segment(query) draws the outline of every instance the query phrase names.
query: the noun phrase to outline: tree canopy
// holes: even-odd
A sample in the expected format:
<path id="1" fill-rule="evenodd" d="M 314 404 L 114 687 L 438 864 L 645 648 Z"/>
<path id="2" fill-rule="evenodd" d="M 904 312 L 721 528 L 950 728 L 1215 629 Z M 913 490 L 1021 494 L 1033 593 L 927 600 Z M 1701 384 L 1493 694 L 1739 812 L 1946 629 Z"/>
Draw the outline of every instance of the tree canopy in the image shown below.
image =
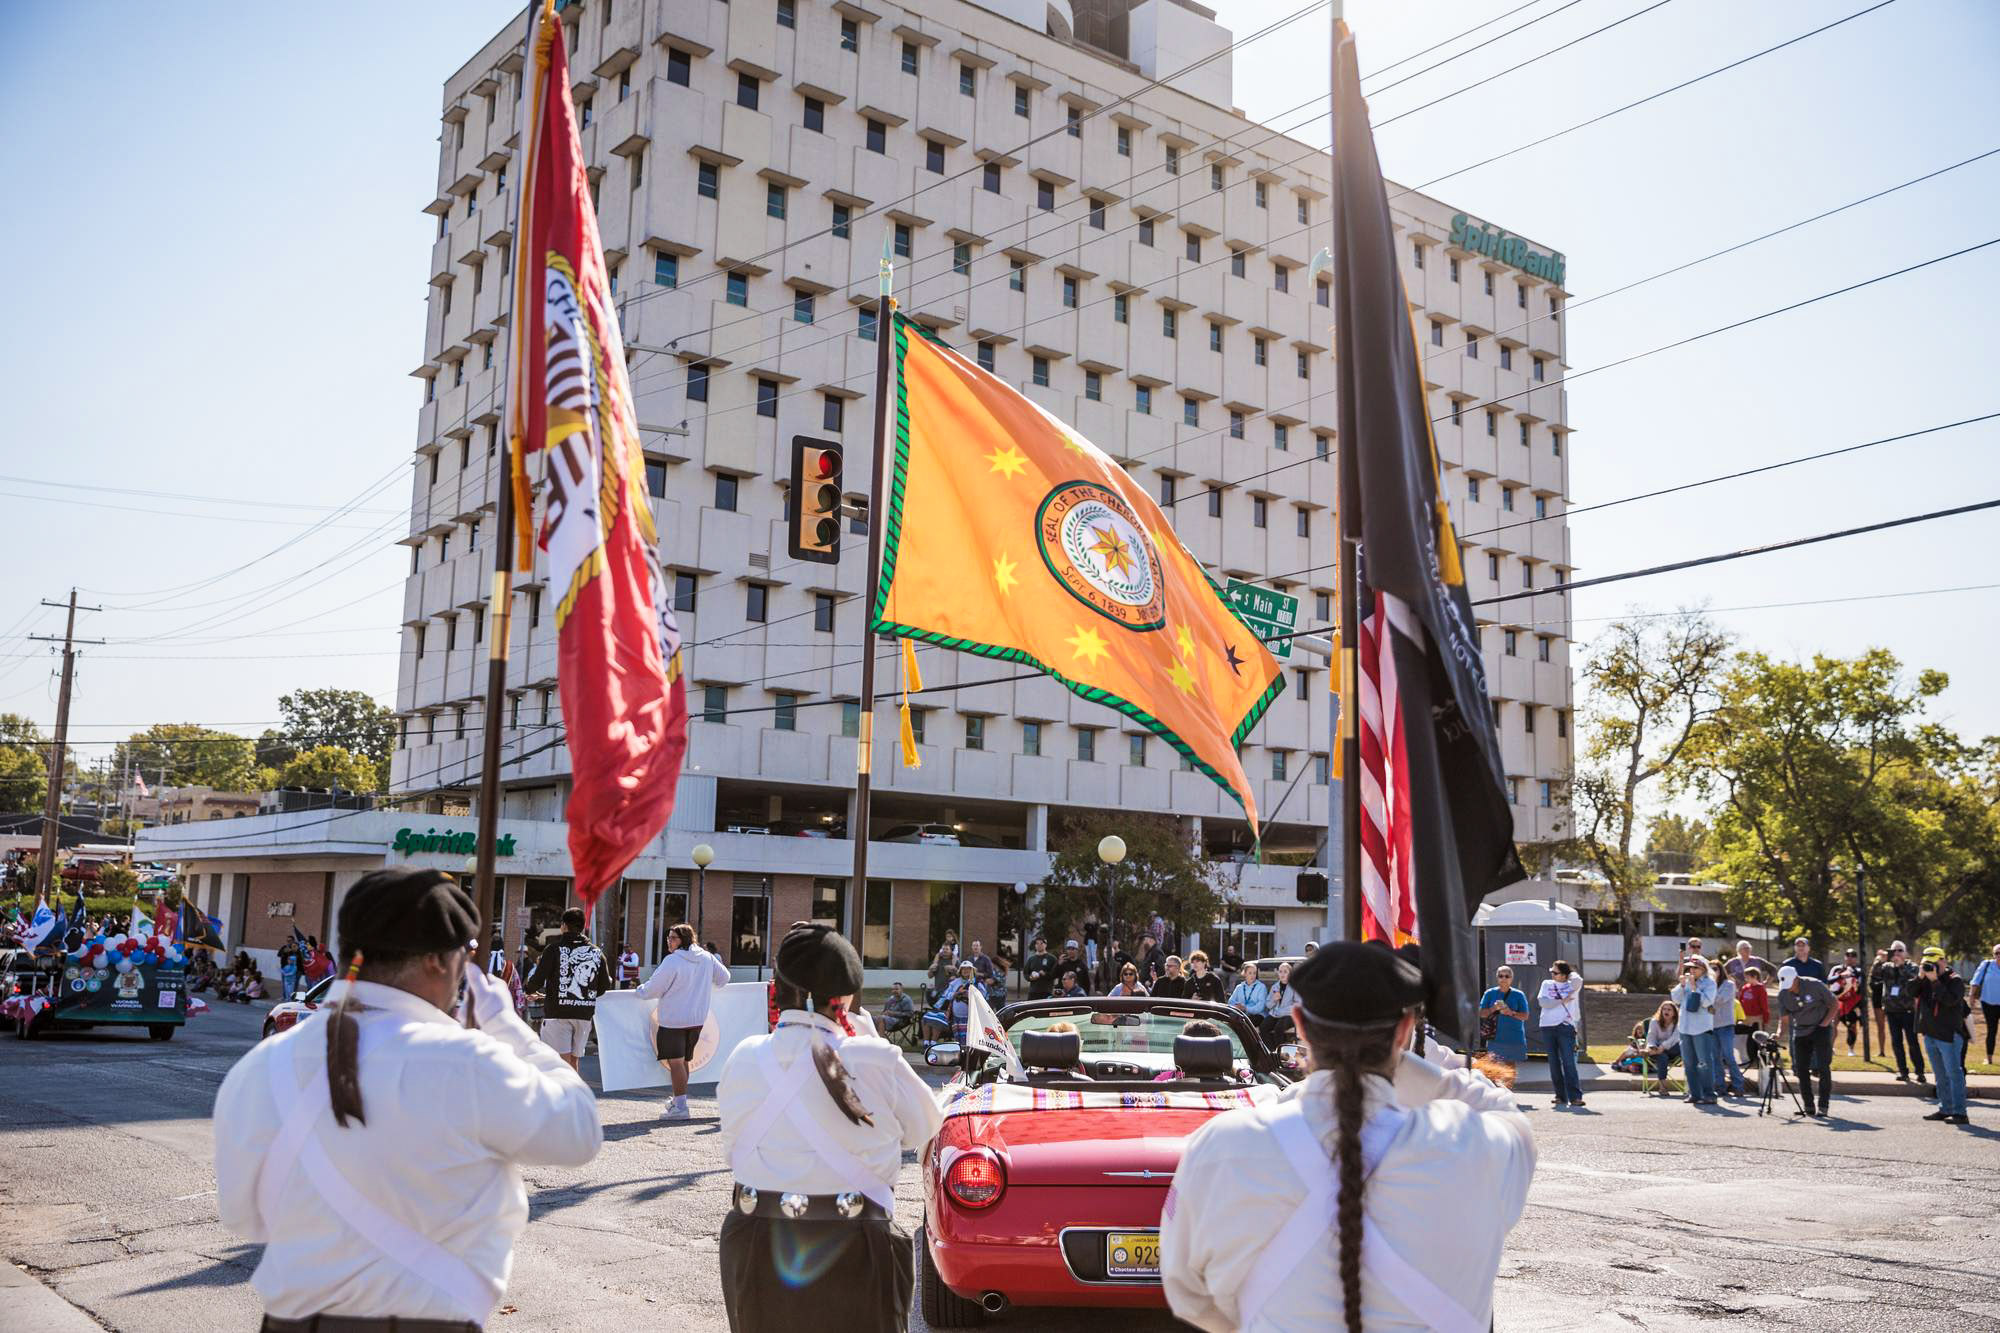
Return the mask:
<path id="1" fill-rule="evenodd" d="M 396 727 L 393 710 L 376 702 L 366 692 L 333 688 L 299 690 L 280 697 L 281 727 L 266 731 L 257 743 L 259 761 L 282 770 L 296 758 L 319 747 L 336 747 L 364 758 L 378 770 L 373 783 L 352 789 L 373 791 L 387 788 Z"/>
<path id="2" fill-rule="evenodd" d="M 1857 881 L 1864 892 L 1872 942 L 1892 931 L 1911 941 L 1935 933 L 1965 944 L 2000 919 L 2000 827 L 1995 818 L 1994 743 L 1970 748 L 1925 713 L 1949 682 L 1941 671 L 1907 673 L 1893 653 L 1877 648 L 1850 659 L 1817 655 L 1809 662 L 1785 662 L 1757 652 L 1740 655 L 1723 684 L 1723 701 L 1695 746 L 1701 789 L 1715 800 L 1715 849 L 1720 872 L 1732 885 L 1732 914 L 1806 935 L 1822 950 L 1837 938 L 1855 938 L 1860 925 Z"/>
<path id="3" fill-rule="evenodd" d="M 267 785 L 257 763 L 253 740 L 192 723 L 161 723 L 133 735 L 117 747 L 112 762 L 122 773 L 127 763 L 151 785 L 204 786 L 223 791 L 250 791 Z"/>
<path id="4" fill-rule="evenodd" d="M 334 745 L 319 745 L 298 754 L 283 768 L 279 780 L 282 786 L 321 790 L 336 788 L 350 792 L 371 793 L 379 789 L 378 766 L 368 757 Z"/>
<path id="5" fill-rule="evenodd" d="M 43 751 L 46 742 L 39 728 L 29 718 L 13 713 L 0 713 L 0 811 L 27 812 L 41 810 L 47 794 L 47 760 Z"/>
<path id="6" fill-rule="evenodd" d="M 1084 813 L 1058 822 L 1050 835 L 1051 870 L 1044 882 L 1041 910 L 1046 929 L 1053 934 L 1081 925 L 1086 919 L 1105 920 L 1108 885 L 1115 886 L 1114 928 L 1123 944 L 1135 940 L 1139 924 L 1158 915 L 1187 929 L 1205 929 L 1220 917 L 1225 904 L 1212 865 L 1197 856 L 1176 818 L 1122 811 Z M 1100 839 L 1112 833 L 1123 839 L 1128 850 L 1123 863 L 1109 870 L 1099 858 Z"/>

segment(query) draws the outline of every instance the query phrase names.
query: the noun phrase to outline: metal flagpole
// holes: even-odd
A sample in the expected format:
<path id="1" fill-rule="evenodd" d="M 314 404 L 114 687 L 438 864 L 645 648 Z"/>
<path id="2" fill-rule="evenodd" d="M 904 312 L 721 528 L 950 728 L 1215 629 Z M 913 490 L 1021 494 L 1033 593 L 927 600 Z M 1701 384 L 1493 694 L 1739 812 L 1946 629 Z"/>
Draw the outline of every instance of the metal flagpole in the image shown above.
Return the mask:
<path id="1" fill-rule="evenodd" d="M 504 914 L 495 910 L 493 922 L 486 920 L 493 900 L 501 797 L 500 780 L 503 717 L 511 634 L 513 556 L 516 540 L 513 483 L 514 453 L 520 442 L 514 438 L 513 428 L 521 386 L 520 336 L 513 336 L 506 371 L 509 381 L 504 451 L 499 455 L 493 550 L 494 564 L 487 614 L 488 675 L 485 693 L 475 859 L 474 897 L 479 926 L 475 939 L 485 946 L 492 926 L 504 921 Z M 541 91 L 534 51 L 544 7 L 532 3 L 527 7 L 521 110 L 518 120 L 522 154 L 532 163 L 539 129 L 527 113 L 539 104 Z M 515 183 L 514 220 L 514 297 L 510 319 L 518 320 L 527 307 L 528 265 L 522 226 L 532 171 L 523 171 Z"/>
<path id="2" fill-rule="evenodd" d="M 1358 607 L 1358 546 L 1352 535 L 1358 528 L 1358 468 L 1350 451 L 1359 447 L 1359 440 L 1337 439 L 1336 543 L 1338 572 L 1336 590 L 1340 631 L 1338 667 L 1341 673 L 1337 744 L 1340 748 L 1341 773 L 1342 939 L 1361 940 L 1360 764 L 1358 734 Z M 1333 37 L 1329 44 L 1329 87 L 1338 90 L 1339 36 L 1343 19 L 1343 0 L 1333 0 L 1331 11 Z M 1338 97 L 1330 106 L 1330 118 L 1338 115 Z M 1337 127 L 1330 143 L 1337 143 Z"/>
<path id="3" fill-rule="evenodd" d="M 867 885 L 875 695 L 874 690 L 876 636 L 872 628 L 872 602 L 880 572 L 883 550 L 888 442 L 893 420 L 888 397 L 894 333 L 892 238 L 885 236 L 875 326 L 878 349 L 875 390 L 876 415 L 868 509 L 868 558 L 863 595 L 863 618 L 855 809 L 848 829 L 854 845 L 851 893 L 858 895 L 865 915 Z"/>

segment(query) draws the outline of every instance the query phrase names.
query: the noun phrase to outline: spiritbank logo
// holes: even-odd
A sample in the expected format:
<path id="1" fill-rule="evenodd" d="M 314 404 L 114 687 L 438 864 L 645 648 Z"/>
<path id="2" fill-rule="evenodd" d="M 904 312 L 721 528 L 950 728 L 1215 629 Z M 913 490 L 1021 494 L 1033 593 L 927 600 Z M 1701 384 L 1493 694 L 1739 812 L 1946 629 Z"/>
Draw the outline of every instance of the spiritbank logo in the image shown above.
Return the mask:
<path id="1" fill-rule="evenodd" d="M 1485 256 L 1560 287 L 1564 285 L 1566 262 L 1561 252 L 1538 252 L 1525 240 L 1471 219 L 1464 212 L 1453 216 L 1449 244 Z"/>

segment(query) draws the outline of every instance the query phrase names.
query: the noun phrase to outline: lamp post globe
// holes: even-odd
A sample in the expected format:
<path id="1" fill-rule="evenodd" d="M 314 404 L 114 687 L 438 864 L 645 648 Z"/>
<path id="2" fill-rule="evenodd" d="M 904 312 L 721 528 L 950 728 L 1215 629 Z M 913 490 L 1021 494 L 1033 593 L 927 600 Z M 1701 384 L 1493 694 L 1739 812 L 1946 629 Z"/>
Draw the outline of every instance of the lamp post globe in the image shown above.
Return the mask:
<path id="1" fill-rule="evenodd" d="M 1098 854 L 1101 860 L 1110 866 L 1121 863 L 1125 858 L 1127 850 L 1124 840 L 1115 833 L 1102 838 L 1098 845 Z"/>
<path id="2" fill-rule="evenodd" d="M 715 852 L 712 846 L 706 843 L 699 843 L 692 848 L 690 855 L 698 873 L 696 902 L 693 925 L 696 943 L 700 943 L 705 925 L 705 877 L 707 868 L 715 858 Z"/>

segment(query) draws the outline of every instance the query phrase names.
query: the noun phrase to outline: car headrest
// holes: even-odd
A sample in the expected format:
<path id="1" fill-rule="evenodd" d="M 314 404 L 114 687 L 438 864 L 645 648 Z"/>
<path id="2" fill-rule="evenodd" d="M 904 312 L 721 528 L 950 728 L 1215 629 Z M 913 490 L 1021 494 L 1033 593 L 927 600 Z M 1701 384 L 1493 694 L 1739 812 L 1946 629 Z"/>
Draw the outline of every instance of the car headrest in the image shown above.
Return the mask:
<path id="1" fill-rule="evenodd" d="M 1193 1078 L 1226 1077 L 1232 1072 L 1234 1062 L 1232 1044 L 1227 1036 L 1208 1037 L 1180 1035 L 1174 1039 L 1174 1063 L 1184 1076 Z"/>
<path id="2" fill-rule="evenodd" d="M 1022 1034 L 1021 1059 L 1024 1067 L 1051 1069 L 1074 1069 L 1080 1064 L 1081 1038 L 1078 1032 L 1027 1032 Z"/>

